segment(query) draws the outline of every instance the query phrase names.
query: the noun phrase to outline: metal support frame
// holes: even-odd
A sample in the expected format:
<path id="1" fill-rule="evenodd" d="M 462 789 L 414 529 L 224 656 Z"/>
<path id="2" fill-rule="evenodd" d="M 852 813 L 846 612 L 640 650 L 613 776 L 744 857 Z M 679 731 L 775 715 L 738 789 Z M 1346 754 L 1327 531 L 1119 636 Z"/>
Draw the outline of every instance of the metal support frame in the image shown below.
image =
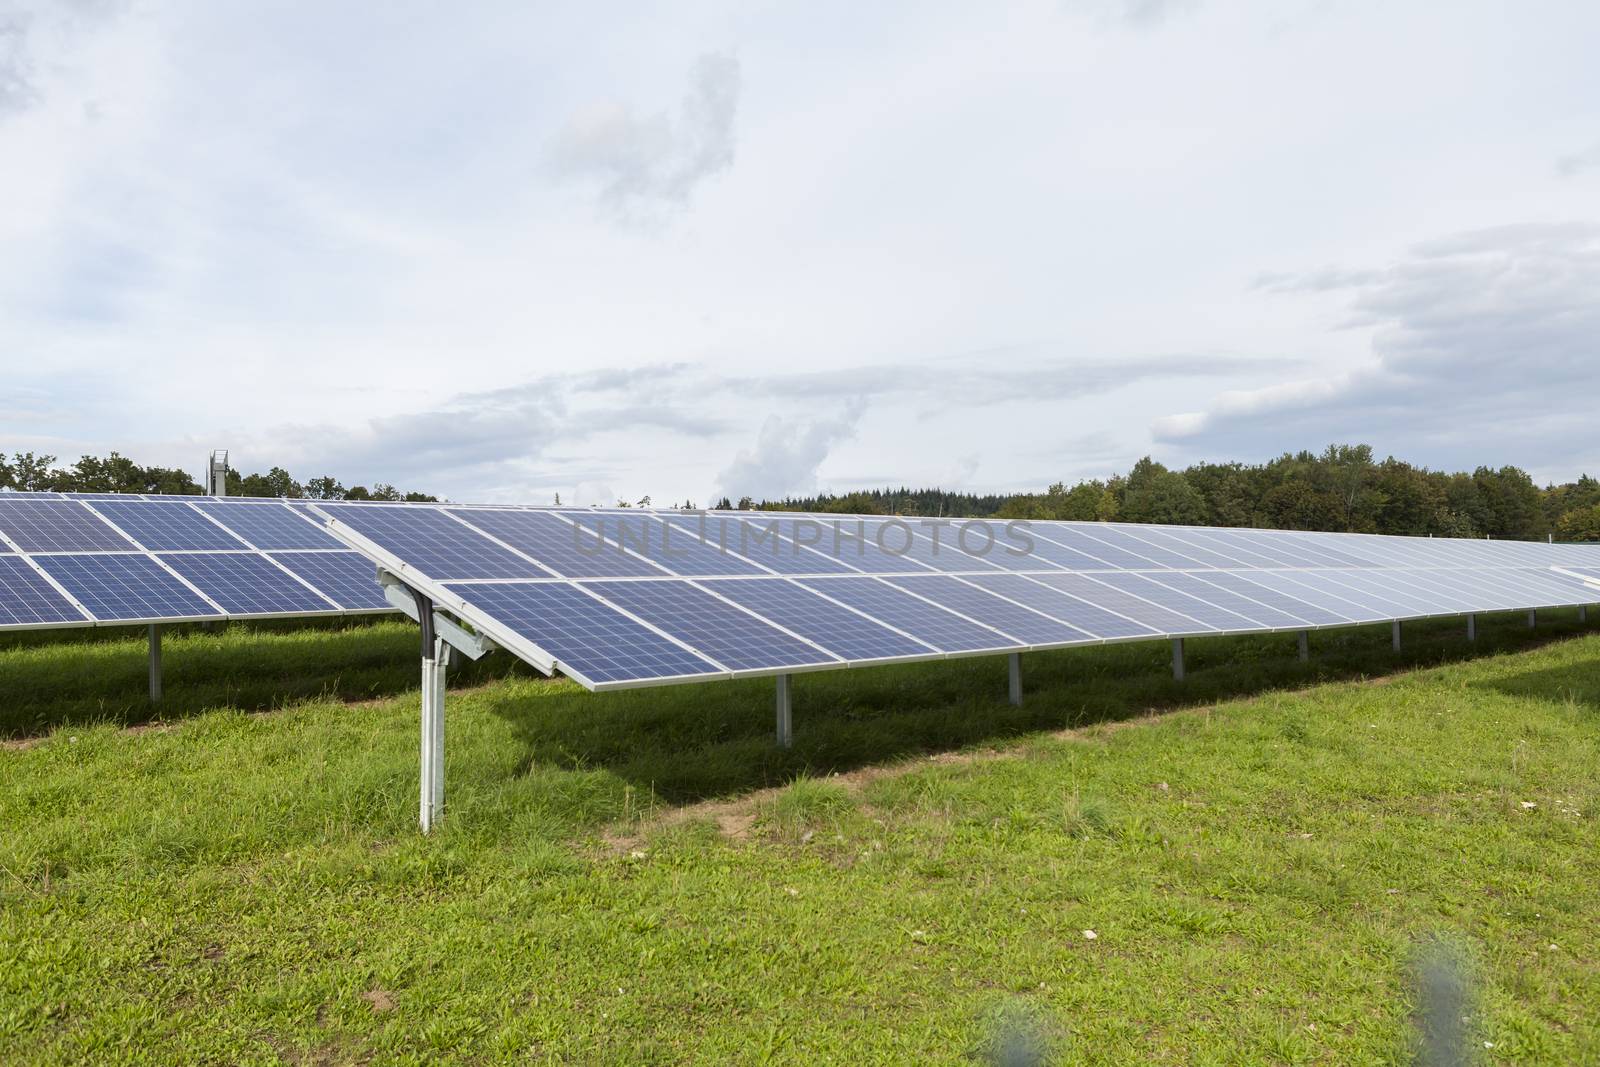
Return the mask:
<path id="1" fill-rule="evenodd" d="M 1583 623 L 1587 623 L 1587 605 L 1578 605 L 1578 622 Z"/>
<path id="2" fill-rule="evenodd" d="M 776 743 L 780 748 L 789 749 L 792 745 L 791 674 L 778 674 L 776 678 Z"/>
<path id="3" fill-rule="evenodd" d="M 151 624 L 148 628 L 149 662 L 149 698 L 151 703 L 159 703 L 162 698 L 162 627 L 158 624 Z"/>
<path id="4" fill-rule="evenodd" d="M 1398 620 L 1392 621 L 1392 647 L 1394 651 L 1399 652 L 1402 647 L 1402 623 Z"/>
<path id="5" fill-rule="evenodd" d="M 1297 633 L 1297 644 L 1298 658 L 1300 662 L 1309 662 L 1309 635 L 1308 631 L 1302 630 Z"/>
<path id="6" fill-rule="evenodd" d="M 1477 633 L 1476 614 L 1469 614 L 1466 616 L 1467 624 L 1467 639 L 1472 642 L 1477 641 Z"/>
<path id="7" fill-rule="evenodd" d="M 1174 680 L 1180 682 L 1184 680 L 1186 675 L 1184 656 L 1184 638 L 1175 638 L 1172 642 L 1172 671 Z"/>
<path id="8" fill-rule="evenodd" d="M 1528 613 L 1528 629 L 1534 629 L 1537 625 L 1537 609 L 1531 609 Z"/>
<path id="9" fill-rule="evenodd" d="M 1009 699 L 1010 704 L 1014 706 L 1021 706 L 1023 696 L 1020 653 L 1010 653 L 1008 657 L 1008 677 Z"/>

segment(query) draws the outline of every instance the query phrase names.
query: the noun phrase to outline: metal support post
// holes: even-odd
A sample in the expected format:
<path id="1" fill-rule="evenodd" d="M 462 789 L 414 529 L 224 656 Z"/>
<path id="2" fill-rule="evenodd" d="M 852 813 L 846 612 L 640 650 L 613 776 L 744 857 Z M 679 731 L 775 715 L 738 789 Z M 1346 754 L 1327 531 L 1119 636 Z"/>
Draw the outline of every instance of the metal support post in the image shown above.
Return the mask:
<path id="1" fill-rule="evenodd" d="M 790 748 L 792 744 L 791 691 L 790 682 L 792 677 L 788 674 L 781 674 L 776 677 L 776 741 L 780 748 Z"/>
<path id="2" fill-rule="evenodd" d="M 161 645 L 162 629 L 159 624 L 151 624 L 148 628 L 149 662 L 149 698 L 151 703 L 159 703 L 162 698 L 162 649 Z"/>
<path id="3" fill-rule="evenodd" d="M 1402 644 L 1402 622 L 1396 619 L 1392 624 L 1392 649 L 1397 652 L 1401 650 Z"/>
<path id="4" fill-rule="evenodd" d="M 1587 605 L 1580 605 L 1578 608 L 1578 619 L 1579 623 L 1587 623 Z"/>
<path id="5" fill-rule="evenodd" d="M 1467 638 L 1471 643 L 1477 640 L 1476 614 L 1469 614 L 1467 617 Z"/>
<path id="6" fill-rule="evenodd" d="M 1309 638 L 1308 631 L 1303 630 L 1298 632 L 1297 638 L 1298 656 L 1299 661 L 1306 662 L 1309 660 Z"/>
<path id="7" fill-rule="evenodd" d="M 1184 638 L 1175 638 L 1172 642 L 1172 669 L 1174 680 L 1182 682 L 1185 678 L 1184 647 Z"/>
<path id="8" fill-rule="evenodd" d="M 1530 610 L 1528 613 L 1528 629 L 1534 629 L 1537 625 L 1537 610 Z"/>
<path id="9" fill-rule="evenodd" d="M 429 833 L 442 814 L 444 755 L 444 703 L 447 655 L 444 641 L 435 634 L 432 600 L 412 590 L 421 631 L 421 679 L 419 824 L 423 833 Z"/>
<path id="10" fill-rule="evenodd" d="M 1022 682 L 1020 658 L 1020 653 L 1010 653 L 1008 659 L 1009 701 L 1011 705 L 1020 706 L 1022 702 Z"/>

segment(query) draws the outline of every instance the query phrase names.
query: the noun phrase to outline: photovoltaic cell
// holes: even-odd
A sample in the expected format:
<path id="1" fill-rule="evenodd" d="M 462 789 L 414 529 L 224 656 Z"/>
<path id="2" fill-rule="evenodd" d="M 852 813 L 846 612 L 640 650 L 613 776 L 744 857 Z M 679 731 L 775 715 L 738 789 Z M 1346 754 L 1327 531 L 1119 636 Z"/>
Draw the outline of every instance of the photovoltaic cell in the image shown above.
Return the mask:
<path id="1" fill-rule="evenodd" d="M 1193 561 L 1182 565 L 1187 567 L 1234 568 L 1248 565 L 1236 557 L 1225 554 L 1222 550 L 1187 536 L 1187 530 L 1164 531 L 1152 528 L 1139 527 L 1135 530 L 1125 530 L 1129 535 L 1175 553 L 1180 558 Z"/>
<path id="2" fill-rule="evenodd" d="M 608 601 L 641 618 L 732 670 L 745 670 L 836 663 L 838 659 L 795 638 L 710 593 L 680 581 L 603 581 L 583 583 L 585 587 L 601 594 Z"/>
<path id="3" fill-rule="evenodd" d="M 1075 575 L 1034 575 L 1034 579 L 1061 591 L 1089 602 L 1101 608 L 1129 618 L 1140 624 L 1165 635 L 1190 635 L 1215 631 L 1215 627 L 1096 580 L 1097 576 Z"/>
<path id="4" fill-rule="evenodd" d="M 188 553 L 161 556 L 162 560 L 231 614 L 311 614 L 339 610 L 264 557 L 250 552 L 235 553 Z"/>
<path id="5" fill-rule="evenodd" d="M 807 587 L 862 612 L 945 652 L 1013 649 L 1025 643 L 963 618 L 938 606 L 920 599 L 879 579 L 867 577 L 829 577 L 798 580 Z"/>
<path id="6" fill-rule="evenodd" d="M 1022 532 L 1022 544 L 1026 554 L 1021 557 L 1022 569 L 1044 571 L 1060 568 L 1073 571 L 1094 571 L 1116 569 L 1103 558 L 1097 558 L 1075 548 L 1060 544 L 1050 538 L 1051 529 L 1030 528 Z M 1148 561 L 1139 561 L 1139 566 L 1150 567 Z"/>
<path id="7" fill-rule="evenodd" d="M 1176 573 L 1151 576 L 1153 580 L 1210 604 L 1227 610 L 1260 626 L 1275 628 L 1306 625 L 1309 620 L 1299 615 L 1274 608 L 1264 603 L 1203 581 L 1199 577 L 1186 573 Z"/>
<path id="8" fill-rule="evenodd" d="M 1074 526 L 1063 523 L 1034 523 L 1029 533 L 1043 546 L 1043 542 L 1052 542 L 1074 550 L 1087 556 L 1101 561 L 1100 569 L 1124 569 L 1135 570 L 1156 568 L 1160 566 L 1148 557 L 1086 534 Z"/>
<path id="9" fill-rule="evenodd" d="M 590 534 L 590 539 L 602 537 L 611 551 L 623 546 L 647 558 L 672 574 L 683 576 L 718 576 L 765 573 L 761 567 L 746 559 L 721 550 L 714 544 L 703 543 L 695 533 L 670 526 L 654 515 L 626 515 L 592 512 L 567 512 L 565 516 L 580 523 Z"/>
<path id="10" fill-rule="evenodd" d="M 903 557 L 907 562 L 899 570 L 919 570 L 911 561 L 933 570 L 949 572 L 990 571 L 999 569 L 982 557 L 966 551 L 962 545 L 959 526 L 952 522 L 911 518 L 866 523 L 867 529 L 876 544 L 890 554 Z M 977 549 L 986 543 L 976 535 L 969 535 L 969 542 Z"/>
<path id="11" fill-rule="evenodd" d="M 391 609 L 376 578 L 376 567 L 372 561 L 353 551 L 334 552 L 295 552 L 273 553 L 271 558 L 310 582 L 349 611 Z"/>
<path id="12" fill-rule="evenodd" d="M 1019 575 L 976 575 L 966 579 L 986 590 L 1020 602 L 1099 638 L 1107 639 L 1160 636 L 1158 631 L 1027 577 Z"/>
<path id="13" fill-rule="evenodd" d="M 99 555 L 67 554 L 36 557 L 36 562 L 98 619 L 104 621 L 122 621 L 217 617 L 219 613 L 148 556 L 141 554 L 109 554 Z"/>
<path id="14" fill-rule="evenodd" d="M 1250 577 L 1252 581 L 1307 600 L 1356 620 L 1372 622 L 1398 618 L 1396 605 L 1375 602 L 1373 598 L 1339 583 L 1334 577 L 1345 572 L 1341 570 L 1254 571 Z"/>
<path id="15" fill-rule="evenodd" d="M 77 501 L 58 499 L 43 500 L 0 497 L 0 530 L 24 551 L 29 553 L 48 552 L 134 551 L 137 547 Z"/>
<path id="16" fill-rule="evenodd" d="M 596 683 L 687 677 L 715 677 L 723 673 L 713 664 L 566 583 L 507 583 L 495 584 L 446 586 L 506 627 L 550 653 L 558 664 Z"/>
<path id="17" fill-rule="evenodd" d="M 291 549 L 343 549 L 344 545 L 327 534 L 303 513 L 276 502 L 251 503 L 208 500 L 196 503 L 197 507 L 233 531 L 254 547 L 268 551 Z"/>
<path id="18" fill-rule="evenodd" d="M 1307 599 L 1294 597 L 1255 581 L 1257 573 L 1219 572 L 1200 573 L 1195 576 L 1209 584 L 1261 603 L 1302 619 L 1313 626 L 1341 625 L 1352 621 L 1350 617 L 1318 605 Z"/>
<path id="19" fill-rule="evenodd" d="M 84 621 L 83 614 L 22 559 L 14 555 L 0 557 L 0 625 L 21 626 Z"/>
<path id="20" fill-rule="evenodd" d="M 625 551 L 613 540 L 603 541 L 592 532 L 584 532 L 579 526 L 556 514 L 513 509 L 452 509 L 452 514 L 537 560 L 556 573 L 570 577 L 661 576 L 669 572 L 649 561 Z"/>
<path id="21" fill-rule="evenodd" d="M 549 577 L 551 573 L 469 528 L 441 511 L 429 508 L 415 508 L 397 504 L 379 505 L 334 504 L 321 506 L 334 518 L 436 580 Z"/>
<path id="22" fill-rule="evenodd" d="M 1262 624 L 1161 584 L 1156 579 L 1162 575 L 1148 577 L 1129 573 L 1107 573 L 1096 575 L 1095 579 L 1221 630 L 1232 631 L 1262 630 Z"/>
<path id="23" fill-rule="evenodd" d="M 153 551 L 241 549 L 246 547 L 240 540 L 218 526 L 186 503 L 163 501 L 124 501 L 98 500 L 93 502 L 94 509 L 146 548 Z"/>
<path id="24" fill-rule="evenodd" d="M 936 650 L 886 627 L 786 579 L 707 579 L 700 583 L 715 592 L 785 626 L 848 660 L 867 660 L 930 654 Z"/>
<path id="25" fill-rule="evenodd" d="M 897 586 L 924 597 L 1030 644 L 1086 643 L 1095 640 L 1093 635 L 1019 604 L 1015 604 L 954 577 L 930 575 L 887 579 Z"/>
<path id="26" fill-rule="evenodd" d="M 1082 531 L 1090 538 L 1124 550 L 1136 556 L 1146 559 L 1161 568 L 1192 568 L 1202 565 L 1191 557 L 1156 544 L 1126 529 L 1106 524 L 1099 524 Z"/>
<path id="27" fill-rule="evenodd" d="M 783 574 L 855 573 L 848 565 L 824 553 L 815 551 L 785 535 L 785 530 L 805 530 L 807 539 L 823 537 L 823 529 L 820 523 L 804 526 L 792 521 L 786 524 L 776 518 L 755 518 L 709 515 L 663 515 L 662 519 L 675 529 L 674 540 L 681 533 L 756 563 L 770 570 Z"/>

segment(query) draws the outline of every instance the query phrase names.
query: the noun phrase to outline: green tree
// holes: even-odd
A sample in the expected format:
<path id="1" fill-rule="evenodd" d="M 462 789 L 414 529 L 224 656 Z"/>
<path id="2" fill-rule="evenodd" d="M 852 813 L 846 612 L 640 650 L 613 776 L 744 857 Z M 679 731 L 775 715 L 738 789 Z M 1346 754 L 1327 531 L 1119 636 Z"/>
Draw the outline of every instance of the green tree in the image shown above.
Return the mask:
<path id="1" fill-rule="evenodd" d="M 1147 456 L 1140 460 L 1129 473 L 1122 495 L 1121 514 L 1125 521 L 1185 525 L 1205 524 L 1209 517 L 1209 510 L 1205 501 L 1180 473 L 1171 471 Z"/>
<path id="2" fill-rule="evenodd" d="M 1600 541 L 1600 503 L 1592 506 L 1575 509 L 1564 514 L 1557 524 L 1555 533 L 1558 540 L 1592 542 Z"/>
<path id="3" fill-rule="evenodd" d="M 344 499 L 346 491 L 344 486 L 335 478 L 329 474 L 309 480 L 305 485 L 304 490 L 306 497 L 314 499 L 329 500 L 337 500 Z"/>

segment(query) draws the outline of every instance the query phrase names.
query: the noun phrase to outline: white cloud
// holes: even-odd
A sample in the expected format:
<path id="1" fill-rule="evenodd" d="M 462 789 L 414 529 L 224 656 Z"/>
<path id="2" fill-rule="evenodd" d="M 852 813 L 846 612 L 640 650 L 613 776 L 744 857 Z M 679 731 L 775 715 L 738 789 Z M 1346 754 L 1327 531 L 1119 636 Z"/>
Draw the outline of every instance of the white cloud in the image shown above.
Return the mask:
<path id="1" fill-rule="evenodd" d="M 702 56 L 691 71 L 689 87 L 676 120 L 662 112 L 642 117 L 615 100 L 592 105 L 572 117 L 551 149 L 551 160 L 560 174 L 597 181 L 602 204 L 623 217 L 649 214 L 662 205 L 683 205 L 701 182 L 733 165 L 735 150 L 735 126 L 740 86 L 740 64 L 735 56 L 713 53 Z"/>
<path id="2" fill-rule="evenodd" d="M 854 399 L 835 415 L 809 420 L 772 415 L 761 426 L 754 448 L 740 451 L 718 477 L 718 486 L 723 494 L 735 500 L 747 495 L 758 499 L 808 493 L 817 488 L 819 470 L 837 444 L 853 435 L 866 405 Z"/>

